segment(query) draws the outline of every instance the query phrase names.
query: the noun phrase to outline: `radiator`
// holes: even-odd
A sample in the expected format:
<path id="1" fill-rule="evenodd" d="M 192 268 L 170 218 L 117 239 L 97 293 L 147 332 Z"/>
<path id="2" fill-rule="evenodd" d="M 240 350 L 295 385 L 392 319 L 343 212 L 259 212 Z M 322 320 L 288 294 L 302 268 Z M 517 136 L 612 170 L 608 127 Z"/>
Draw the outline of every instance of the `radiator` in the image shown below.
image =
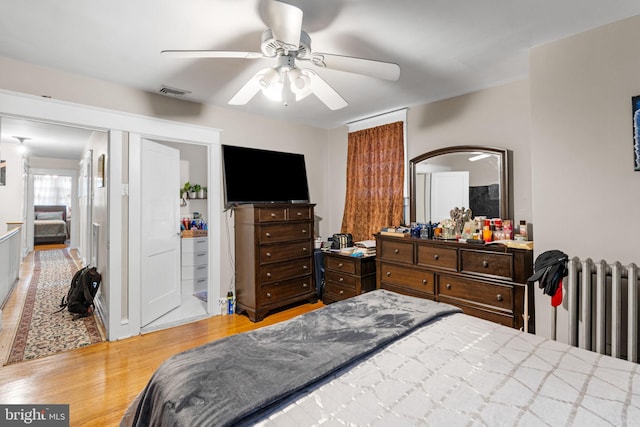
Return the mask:
<path id="1" fill-rule="evenodd" d="M 608 263 L 604 261 L 595 262 L 590 259 L 582 260 L 574 256 L 568 263 L 568 275 L 564 280 L 564 303 L 568 311 L 567 327 L 568 325 L 567 338 L 570 345 L 638 363 L 639 351 L 639 329 L 638 320 L 640 271 L 634 263 L 624 267 L 620 262 Z M 557 314 L 554 308 L 552 323 L 552 338 L 555 339 L 557 330 L 556 319 Z"/>

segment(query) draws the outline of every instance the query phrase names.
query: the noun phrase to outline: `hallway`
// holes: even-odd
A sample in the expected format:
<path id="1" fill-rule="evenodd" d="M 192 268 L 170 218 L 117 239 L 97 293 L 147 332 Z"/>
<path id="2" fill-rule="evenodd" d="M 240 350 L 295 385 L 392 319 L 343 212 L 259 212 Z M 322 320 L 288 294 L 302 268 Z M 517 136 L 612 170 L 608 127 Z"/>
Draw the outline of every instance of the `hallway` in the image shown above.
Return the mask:
<path id="1" fill-rule="evenodd" d="M 0 360 L 4 365 L 9 355 L 13 342 L 15 333 L 18 327 L 30 282 L 33 276 L 34 262 L 34 252 L 30 252 L 23 260 L 21 266 L 19 279 L 9 297 L 5 306 L 2 311 L 2 330 L 0 333 Z M 34 251 L 44 250 L 61 249 L 68 248 L 68 244 L 44 244 L 35 246 Z M 81 262 L 77 255 L 77 250 L 73 249 L 67 249 L 78 267 L 81 268 Z M 101 328 L 104 336 L 104 326 L 98 322 L 99 327 Z"/>

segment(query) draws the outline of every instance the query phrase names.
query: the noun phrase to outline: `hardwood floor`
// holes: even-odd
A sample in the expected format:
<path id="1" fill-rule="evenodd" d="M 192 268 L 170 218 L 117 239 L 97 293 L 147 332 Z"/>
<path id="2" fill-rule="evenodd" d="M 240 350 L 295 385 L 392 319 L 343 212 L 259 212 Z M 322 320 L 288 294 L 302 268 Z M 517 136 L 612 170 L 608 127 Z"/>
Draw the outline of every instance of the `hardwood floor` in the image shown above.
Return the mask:
<path id="1" fill-rule="evenodd" d="M 70 404 L 70 426 L 116 426 L 129 404 L 144 387 L 152 374 L 165 359 L 174 354 L 216 339 L 280 322 L 323 306 L 322 301 L 314 304 L 303 304 L 269 315 L 261 322 L 253 323 L 244 315 L 227 315 L 217 316 L 172 328 L 113 342 L 106 342 L 30 361 L 21 362 L 0 368 L 0 402 L 4 404 Z M 23 263 L 20 279 L 3 311 L 3 329 L 0 335 L 0 356 L 5 360 L 11 345 L 10 340 L 6 349 L 7 334 L 12 340 L 20 312 L 20 298 L 24 298 L 33 268 L 31 253 Z"/>

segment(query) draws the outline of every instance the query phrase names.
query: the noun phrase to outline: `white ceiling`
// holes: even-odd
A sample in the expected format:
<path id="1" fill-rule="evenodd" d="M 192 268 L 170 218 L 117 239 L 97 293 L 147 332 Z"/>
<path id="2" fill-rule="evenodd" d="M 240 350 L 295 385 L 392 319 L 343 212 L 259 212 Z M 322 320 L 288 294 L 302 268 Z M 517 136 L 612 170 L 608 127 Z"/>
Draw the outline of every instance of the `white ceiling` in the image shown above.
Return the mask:
<path id="1" fill-rule="evenodd" d="M 636 0 L 345 0 L 282 0 L 304 10 L 303 28 L 311 37 L 311 51 L 359 57 L 398 63 L 401 69 L 399 81 L 389 81 L 327 69 L 315 69 L 350 105 L 332 112 L 313 95 L 286 107 L 265 99 L 259 92 L 246 106 L 230 106 L 226 103 L 257 70 L 276 64 L 274 59 L 186 59 L 161 56 L 159 51 L 167 49 L 202 49 L 260 51 L 261 32 L 270 24 L 264 20 L 267 0 L 192 0 L 170 1 L 146 0 L 50 0 L 28 1 L 0 0 L 0 55 L 44 66 L 105 80 L 155 93 L 164 85 L 191 92 L 184 99 L 330 129 L 371 115 L 451 97 L 526 77 L 528 72 L 528 50 L 533 47 L 640 13 L 640 1 Z M 9 129 L 2 121 L 2 144 L 18 130 Z M 25 129 L 20 131 L 34 143 L 38 140 Z"/>

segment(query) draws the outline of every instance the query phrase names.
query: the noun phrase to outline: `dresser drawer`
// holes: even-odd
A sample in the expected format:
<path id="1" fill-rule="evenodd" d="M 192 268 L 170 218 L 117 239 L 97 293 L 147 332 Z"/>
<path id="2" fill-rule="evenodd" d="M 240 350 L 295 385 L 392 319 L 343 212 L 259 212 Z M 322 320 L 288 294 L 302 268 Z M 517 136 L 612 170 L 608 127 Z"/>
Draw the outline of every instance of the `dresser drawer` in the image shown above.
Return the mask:
<path id="1" fill-rule="evenodd" d="M 507 285 L 491 284 L 484 282 L 453 276 L 442 274 L 439 278 L 438 296 L 444 296 L 468 301 L 494 307 L 511 312 L 513 311 L 513 286 Z"/>
<path id="2" fill-rule="evenodd" d="M 343 285 L 355 287 L 357 279 L 355 276 L 346 275 L 341 273 L 325 269 L 325 281 L 327 282 L 331 281 Z"/>
<path id="3" fill-rule="evenodd" d="M 460 249 L 460 271 L 464 273 L 472 273 L 509 279 L 512 280 L 514 275 L 513 262 L 513 255 L 509 253 L 502 253 L 483 251 L 473 251 Z"/>
<path id="4" fill-rule="evenodd" d="M 208 250 L 208 241 L 207 237 L 199 237 L 195 238 L 181 238 L 181 247 L 183 253 L 188 252 L 200 252 Z"/>
<path id="5" fill-rule="evenodd" d="M 257 209 L 258 222 L 265 222 L 282 221 L 286 220 L 286 207 L 275 207 L 271 208 L 261 208 Z"/>
<path id="6" fill-rule="evenodd" d="M 259 242 L 263 244 L 266 243 L 270 243 L 283 242 L 295 240 L 307 239 L 311 240 L 312 236 L 312 225 L 308 221 L 303 223 L 280 224 L 266 225 L 262 225 L 258 227 L 259 237 Z"/>
<path id="7" fill-rule="evenodd" d="M 339 271 L 346 274 L 356 274 L 356 268 L 357 260 L 353 258 L 345 257 L 338 258 L 329 256 L 330 257 L 325 257 L 325 263 L 324 261 L 325 270 L 332 270 Z"/>
<path id="8" fill-rule="evenodd" d="M 345 299 L 350 298 L 356 296 L 356 291 L 355 287 L 349 286 L 344 286 L 328 281 L 327 281 L 323 290 L 323 299 L 332 301 Z"/>
<path id="9" fill-rule="evenodd" d="M 312 219 L 312 208 L 307 206 L 291 206 L 289 210 L 288 220 L 292 221 L 297 220 L 308 220 Z"/>
<path id="10" fill-rule="evenodd" d="M 202 264 L 200 265 L 182 266 L 181 271 L 181 279 L 185 279 L 206 278 L 208 274 L 208 264 Z"/>
<path id="11" fill-rule="evenodd" d="M 434 285 L 435 279 L 434 273 L 427 271 L 399 266 L 391 264 L 381 263 L 380 274 L 381 275 L 380 279 L 381 283 L 391 283 L 404 286 L 417 291 L 433 294 L 435 289 Z"/>
<path id="12" fill-rule="evenodd" d="M 185 253 L 182 253 L 182 260 L 181 262 L 182 266 L 186 266 L 201 265 L 208 264 L 208 252 L 197 252 L 193 253 L 189 252 Z"/>
<path id="13" fill-rule="evenodd" d="M 260 263 L 265 263 L 282 261 L 297 258 L 310 256 L 312 253 L 312 242 L 308 240 L 306 241 L 301 241 L 293 243 L 286 243 L 270 246 L 261 246 L 259 250 L 260 252 Z"/>
<path id="14" fill-rule="evenodd" d="M 312 262 L 311 258 L 305 258 L 296 260 L 264 265 L 265 266 L 260 267 L 260 278 L 261 282 L 272 282 L 285 280 L 300 276 L 307 275 L 312 273 Z"/>
<path id="15" fill-rule="evenodd" d="M 417 244 L 417 265 L 449 270 L 453 271 L 457 271 L 457 250 L 453 248 L 449 248 L 433 246 L 426 246 Z"/>
<path id="16" fill-rule="evenodd" d="M 312 285 L 312 275 L 307 276 L 285 281 L 279 283 L 269 284 L 261 286 L 259 290 L 262 304 L 267 305 L 273 303 L 282 304 L 283 300 L 310 293 L 315 291 Z"/>
<path id="17" fill-rule="evenodd" d="M 480 318 L 512 328 L 517 328 L 515 321 L 515 317 L 509 312 L 491 310 L 491 308 L 483 308 L 477 305 L 473 305 L 457 299 L 449 298 L 440 295 L 438 301 L 454 305 L 462 309 L 465 314 Z"/>
<path id="18" fill-rule="evenodd" d="M 392 240 L 382 240 L 379 250 L 380 254 L 379 253 L 380 258 L 384 260 L 400 262 L 408 264 L 413 264 L 413 244 L 409 242 L 405 242 Z"/>

